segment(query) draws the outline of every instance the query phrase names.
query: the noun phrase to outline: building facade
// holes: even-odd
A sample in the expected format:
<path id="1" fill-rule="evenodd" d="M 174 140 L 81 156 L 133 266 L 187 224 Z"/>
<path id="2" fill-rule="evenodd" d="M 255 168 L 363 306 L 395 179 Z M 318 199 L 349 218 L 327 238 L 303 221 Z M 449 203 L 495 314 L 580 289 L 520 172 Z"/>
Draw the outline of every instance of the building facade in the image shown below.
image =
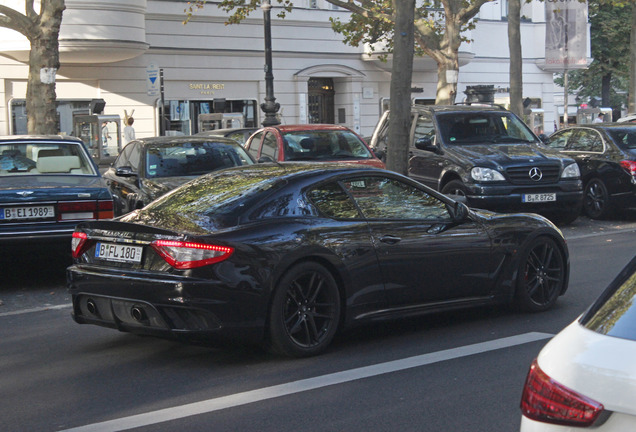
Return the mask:
<path id="1" fill-rule="evenodd" d="M 190 134 L 212 127 L 218 113 L 232 114 L 222 126 L 259 126 L 265 116 L 259 107 L 265 96 L 263 22 L 262 13 L 256 11 L 239 25 L 224 25 L 227 15 L 210 1 L 185 24 L 187 2 L 178 0 L 66 0 L 60 39 L 61 66 L 56 77 L 60 132 L 73 135 L 73 115 L 89 111 L 93 99 L 104 99 L 104 114 L 134 117 L 137 138 L 165 134 Z M 272 39 L 275 100 L 280 104 L 279 117 L 283 124 L 320 122 L 342 124 L 365 136 L 371 133 L 388 100 L 390 91 L 391 64 L 367 53 L 364 47 L 351 47 L 342 43 L 342 37 L 331 30 L 329 18 L 347 19 L 349 12 L 336 8 L 323 0 L 297 0 L 293 11 L 284 19 L 277 19 L 275 4 L 272 10 Z M 467 86 L 494 85 L 496 102 L 508 103 L 509 61 L 507 37 L 506 0 L 501 0 L 483 5 L 475 29 L 466 35 L 473 41 L 461 46 L 457 101 L 461 101 Z M 536 0 L 523 6 L 522 31 L 524 96 L 545 113 L 542 122 L 546 129 L 551 127 L 558 115 L 554 105 L 555 89 L 552 72 L 543 71 L 545 26 L 543 3 Z M 28 41 L 16 32 L 0 28 L 0 135 L 26 133 L 25 104 L 28 50 Z M 414 63 L 412 99 L 418 103 L 434 103 L 437 83 L 437 67 L 430 59 L 418 58 Z M 24 10 L 24 0 L 7 0 L 17 10 Z"/>

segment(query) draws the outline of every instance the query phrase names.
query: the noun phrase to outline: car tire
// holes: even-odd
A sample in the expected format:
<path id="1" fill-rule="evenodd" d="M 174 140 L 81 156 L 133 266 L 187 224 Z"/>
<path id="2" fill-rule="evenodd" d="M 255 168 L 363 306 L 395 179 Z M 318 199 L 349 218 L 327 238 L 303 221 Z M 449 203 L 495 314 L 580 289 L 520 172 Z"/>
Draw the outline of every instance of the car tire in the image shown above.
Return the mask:
<path id="1" fill-rule="evenodd" d="M 340 293 L 336 282 L 332 274 L 323 266 L 315 262 L 308 261 L 296 265 L 286 272 L 280 280 L 274 292 L 269 317 L 269 347 L 272 352 L 292 357 L 306 357 L 316 355 L 324 351 L 332 341 L 338 329 L 341 309 Z"/>
<path id="2" fill-rule="evenodd" d="M 601 219 L 609 216 L 612 211 L 609 196 L 607 188 L 602 180 L 594 178 L 587 183 L 584 190 L 584 195 L 583 208 L 586 215 L 592 219 Z"/>
<path id="3" fill-rule="evenodd" d="M 522 310 L 530 312 L 538 312 L 548 310 L 553 306 L 563 289 L 567 279 L 565 257 L 554 240 L 545 236 L 533 239 L 520 255 L 515 296 L 517 306 Z"/>
<path id="4" fill-rule="evenodd" d="M 446 195 L 450 195 L 467 196 L 467 189 L 463 182 L 459 180 L 452 180 L 442 187 L 441 192 Z"/>

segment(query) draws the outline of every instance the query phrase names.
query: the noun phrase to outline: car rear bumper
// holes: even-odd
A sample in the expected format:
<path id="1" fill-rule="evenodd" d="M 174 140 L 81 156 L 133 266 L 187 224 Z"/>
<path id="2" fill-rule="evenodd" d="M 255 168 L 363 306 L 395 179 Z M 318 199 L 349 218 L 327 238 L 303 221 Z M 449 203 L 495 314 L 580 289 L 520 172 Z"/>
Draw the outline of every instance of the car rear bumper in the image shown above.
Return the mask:
<path id="1" fill-rule="evenodd" d="M 242 292 L 233 292 L 212 281 L 175 277 L 158 278 L 154 275 L 129 274 L 96 272 L 87 266 L 73 265 L 67 269 L 67 281 L 73 304 L 73 319 L 79 324 L 91 324 L 136 334 L 207 342 L 248 341 L 254 343 L 262 340 L 265 322 L 265 316 L 259 295 Z"/>
<path id="2" fill-rule="evenodd" d="M 50 224 L 39 226 L 39 225 L 7 227 L 9 226 L 0 227 L 0 244 L 4 244 L 17 243 L 21 244 L 32 243 L 42 243 L 61 244 L 67 241 L 70 252 L 70 241 L 75 228 L 76 222 L 67 224 Z"/>

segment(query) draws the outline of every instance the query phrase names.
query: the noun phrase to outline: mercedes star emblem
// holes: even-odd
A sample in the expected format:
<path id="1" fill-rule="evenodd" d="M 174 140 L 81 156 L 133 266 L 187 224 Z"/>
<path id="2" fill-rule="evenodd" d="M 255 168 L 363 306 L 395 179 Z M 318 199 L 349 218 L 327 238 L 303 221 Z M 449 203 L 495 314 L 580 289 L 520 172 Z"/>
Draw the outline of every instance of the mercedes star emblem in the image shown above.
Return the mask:
<path id="1" fill-rule="evenodd" d="M 540 169 L 536 167 L 532 167 L 528 173 L 530 178 L 531 179 L 534 181 L 539 181 L 541 180 L 543 175 Z"/>

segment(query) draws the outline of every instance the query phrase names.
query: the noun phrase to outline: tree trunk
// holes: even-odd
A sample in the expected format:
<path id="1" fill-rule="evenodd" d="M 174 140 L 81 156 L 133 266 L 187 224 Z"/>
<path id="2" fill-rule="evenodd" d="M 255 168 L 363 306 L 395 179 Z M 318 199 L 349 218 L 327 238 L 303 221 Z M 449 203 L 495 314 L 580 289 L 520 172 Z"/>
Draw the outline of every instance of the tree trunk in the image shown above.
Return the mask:
<path id="1" fill-rule="evenodd" d="M 461 44 L 461 35 L 460 37 L 461 23 L 457 15 L 453 8 L 450 5 L 445 8 L 446 19 L 445 20 L 445 32 L 441 38 L 439 56 L 434 59 L 437 61 L 438 79 L 436 101 L 436 105 L 450 105 L 454 104 L 457 96 L 457 74 L 459 70 L 459 48 Z M 453 80 L 449 80 L 452 76 Z"/>
<path id="2" fill-rule="evenodd" d="M 631 33 L 630 34 L 630 78 L 628 96 L 629 97 L 628 104 L 628 113 L 636 113 L 636 1 L 632 5 Z"/>
<path id="3" fill-rule="evenodd" d="M 520 22 L 521 0 L 509 0 L 508 5 L 508 33 L 510 64 L 509 72 L 510 78 L 510 110 L 523 119 L 523 104 L 522 100 L 523 96 L 522 63 L 522 51 L 520 31 Z"/>
<path id="4" fill-rule="evenodd" d="M 59 44 L 58 37 L 62 19 L 62 15 L 65 8 L 64 0 L 50 0 L 41 2 L 43 9 L 38 17 L 32 17 L 39 24 L 33 27 L 34 31 L 27 36 L 31 45 L 26 99 L 27 121 L 27 133 L 32 134 L 56 134 L 60 131 L 57 119 L 55 83 L 55 75 L 59 67 Z"/>
<path id="5" fill-rule="evenodd" d="M 387 153 L 387 169 L 406 175 L 408 174 L 408 164 L 409 140 L 411 109 L 411 92 L 414 46 L 414 22 L 415 0 L 397 0 L 394 35 L 393 65 L 392 70 L 390 94 L 390 111 Z"/>
<path id="6" fill-rule="evenodd" d="M 601 107 L 611 107 L 610 95 L 612 75 L 611 71 L 601 77 Z"/>
<path id="7" fill-rule="evenodd" d="M 438 63 L 438 75 L 436 99 L 435 104 L 438 105 L 453 105 L 455 102 L 457 94 L 457 82 L 449 82 L 447 78 L 450 76 L 446 73 L 451 70 L 450 75 L 455 74 L 458 70 L 458 60 L 457 57 L 454 59 L 449 59 Z"/>

